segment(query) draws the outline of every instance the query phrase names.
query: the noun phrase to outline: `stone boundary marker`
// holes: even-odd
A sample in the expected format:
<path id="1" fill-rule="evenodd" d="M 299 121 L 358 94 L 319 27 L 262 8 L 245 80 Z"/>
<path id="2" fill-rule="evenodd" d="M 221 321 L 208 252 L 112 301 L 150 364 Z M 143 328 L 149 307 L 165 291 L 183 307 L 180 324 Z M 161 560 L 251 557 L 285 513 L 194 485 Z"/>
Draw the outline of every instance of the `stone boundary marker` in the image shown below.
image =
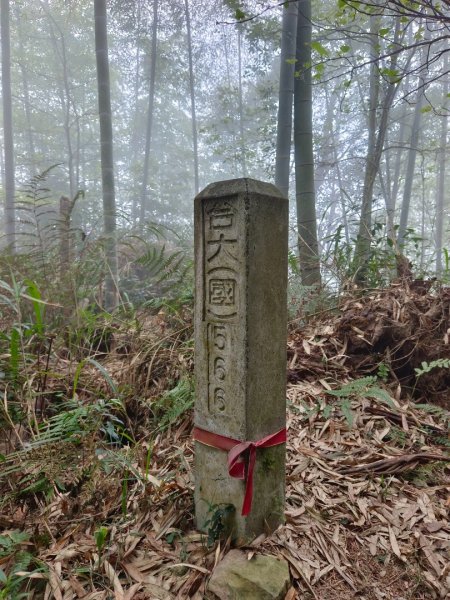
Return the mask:
<path id="1" fill-rule="evenodd" d="M 245 541 L 276 528 L 284 519 L 285 476 L 286 364 L 288 202 L 274 185 L 246 178 L 220 182 L 209 185 L 195 198 L 195 365 L 196 387 L 195 422 L 195 506 L 197 528 L 207 531 L 211 517 L 218 508 L 233 505 L 226 527 L 235 541 Z"/>

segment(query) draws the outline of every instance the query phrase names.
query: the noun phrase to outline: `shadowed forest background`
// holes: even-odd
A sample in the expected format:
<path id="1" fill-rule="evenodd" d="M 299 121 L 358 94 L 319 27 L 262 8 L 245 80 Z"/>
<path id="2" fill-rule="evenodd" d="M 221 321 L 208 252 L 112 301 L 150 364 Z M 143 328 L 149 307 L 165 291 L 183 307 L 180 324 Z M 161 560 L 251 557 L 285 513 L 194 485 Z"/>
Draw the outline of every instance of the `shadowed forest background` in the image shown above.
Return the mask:
<path id="1" fill-rule="evenodd" d="M 222 535 L 227 507 L 213 505 L 206 537 L 194 531 L 192 517 L 193 298 L 193 197 L 211 182 L 244 177 L 275 183 L 290 200 L 288 363 L 288 445 L 286 526 L 252 547 L 289 560 L 292 586 L 285 598 L 363 598 L 367 600 L 444 598 L 450 593 L 448 504 L 450 275 L 448 203 L 449 3 L 432 0 L 294 0 L 290 2 L 238 0 L 0 0 L 2 130 L 0 134 L 0 249 L 0 599 L 207 598 L 208 575 L 230 547 Z"/>
<path id="2" fill-rule="evenodd" d="M 138 2 L 108 2 L 108 40 L 113 136 L 116 218 L 119 244 L 134 232 L 143 233 L 149 223 L 172 228 L 186 241 L 192 233 L 192 196 L 212 181 L 243 176 L 275 181 L 277 160 L 289 164 L 288 174 L 279 167 L 277 184 L 286 192 L 290 183 L 292 203 L 292 251 L 296 247 L 298 229 L 311 252 L 319 253 L 324 281 L 335 286 L 356 274 L 359 258 L 378 261 L 366 277 L 388 277 L 379 267 L 388 267 L 390 250 L 404 252 L 415 263 L 418 274 L 446 268 L 445 171 L 448 87 L 447 76 L 447 15 L 439 8 L 418 3 L 406 7 L 324 2 L 316 7 L 302 0 L 284 8 L 257 2 L 247 5 L 234 3 Z M 25 249 L 36 232 L 26 213 L 40 205 L 42 238 L 52 237 L 42 228 L 58 225 L 60 195 L 76 201 L 69 217 L 75 261 L 103 232 L 96 60 L 92 2 L 15 3 L 7 14 L 4 9 L 3 28 L 9 23 L 11 44 L 3 60 L 10 62 L 12 110 L 4 118 L 12 121 L 13 158 L 6 133 L 1 156 L 9 176 L 14 162 L 17 246 Z M 277 122 L 285 144 L 291 138 L 288 103 L 282 100 L 293 89 L 296 84 L 293 140 L 298 154 L 277 146 Z M 318 241 L 309 242 L 311 213 L 306 213 L 308 204 L 315 208 Z M 27 190 L 36 176 L 50 169 L 37 187 L 48 187 L 48 193 Z M 314 155 L 309 157 L 307 149 L 309 132 L 314 140 Z M 284 13 L 285 46 L 280 60 Z M 353 257 L 356 237 L 362 240 Z M 5 176 L 4 186 L 7 191 L 12 185 Z M 308 167 L 314 159 L 314 176 Z M 299 42 L 295 56 L 295 31 Z M 346 269 L 353 259 L 354 271 Z M 148 230 L 142 242 L 149 242 Z"/>

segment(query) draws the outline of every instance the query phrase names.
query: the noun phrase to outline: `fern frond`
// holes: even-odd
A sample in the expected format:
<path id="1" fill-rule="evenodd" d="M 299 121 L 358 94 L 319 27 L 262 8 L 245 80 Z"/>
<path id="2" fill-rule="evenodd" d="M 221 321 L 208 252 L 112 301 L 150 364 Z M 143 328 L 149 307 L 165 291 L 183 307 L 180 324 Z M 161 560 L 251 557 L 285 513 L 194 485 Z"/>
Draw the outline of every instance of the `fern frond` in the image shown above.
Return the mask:
<path id="1" fill-rule="evenodd" d="M 351 395 L 363 395 L 369 386 L 372 386 L 378 379 L 374 376 L 367 376 L 362 378 L 350 381 L 346 384 L 340 388 L 335 390 L 330 390 L 326 392 L 327 394 L 339 397 L 347 397 Z"/>

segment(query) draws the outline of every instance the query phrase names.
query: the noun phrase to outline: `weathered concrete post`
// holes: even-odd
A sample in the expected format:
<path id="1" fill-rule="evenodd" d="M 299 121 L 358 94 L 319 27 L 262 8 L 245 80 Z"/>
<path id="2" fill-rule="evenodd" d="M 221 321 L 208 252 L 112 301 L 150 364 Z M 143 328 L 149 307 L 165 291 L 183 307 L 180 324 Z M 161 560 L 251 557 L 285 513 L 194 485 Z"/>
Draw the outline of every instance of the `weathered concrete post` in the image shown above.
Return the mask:
<path id="1" fill-rule="evenodd" d="M 235 540 L 247 540 L 277 527 L 284 519 L 286 394 L 286 297 L 287 275 L 288 202 L 273 185 L 246 178 L 211 184 L 195 198 L 195 258 L 196 262 L 195 347 L 196 397 L 195 414 L 195 502 L 197 527 L 203 531 L 217 506 L 233 505 L 235 509 L 226 525 Z"/>

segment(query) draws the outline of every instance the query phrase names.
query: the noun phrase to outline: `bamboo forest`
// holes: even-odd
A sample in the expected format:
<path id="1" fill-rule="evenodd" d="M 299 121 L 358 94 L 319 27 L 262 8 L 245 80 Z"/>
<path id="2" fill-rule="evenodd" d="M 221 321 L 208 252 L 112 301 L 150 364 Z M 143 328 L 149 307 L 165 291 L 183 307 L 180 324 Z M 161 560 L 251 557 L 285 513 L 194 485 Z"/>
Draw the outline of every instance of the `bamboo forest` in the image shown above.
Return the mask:
<path id="1" fill-rule="evenodd" d="M 450 597 L 450 212 L 448 150 L 450 102 L 450 2 L 439 0 L 0 0 L 1 102 L 0 141 L 0 600 L 233 600 L 443 600 Z"/>

